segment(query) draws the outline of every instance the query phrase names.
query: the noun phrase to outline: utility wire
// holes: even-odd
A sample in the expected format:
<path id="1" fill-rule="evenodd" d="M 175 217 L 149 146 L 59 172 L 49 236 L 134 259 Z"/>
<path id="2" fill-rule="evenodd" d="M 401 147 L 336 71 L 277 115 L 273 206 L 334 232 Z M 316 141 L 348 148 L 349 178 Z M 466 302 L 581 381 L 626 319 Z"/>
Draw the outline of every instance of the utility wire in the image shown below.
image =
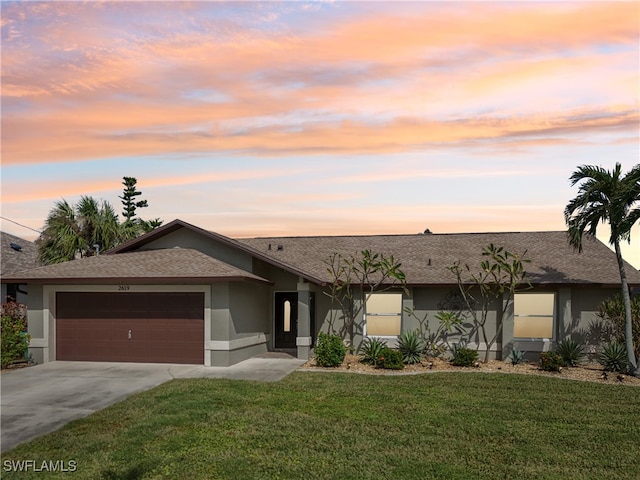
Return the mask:
<path id="1" fill-rule="evenodd" d="M 17 225 L 28 229 L 40 234 L 42 232 L 33 228 L 22 224 L 7 218 L 2 216 L 0 216 L 0 220 L 1 219 L 8 221 Z"/>

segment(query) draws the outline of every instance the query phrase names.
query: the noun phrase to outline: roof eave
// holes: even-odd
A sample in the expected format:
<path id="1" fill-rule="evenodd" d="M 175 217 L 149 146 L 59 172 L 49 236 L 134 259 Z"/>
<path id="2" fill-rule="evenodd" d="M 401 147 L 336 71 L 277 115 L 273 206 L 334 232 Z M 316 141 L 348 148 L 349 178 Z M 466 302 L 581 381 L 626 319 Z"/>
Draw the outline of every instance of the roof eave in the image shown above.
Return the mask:
<path id="1" fill-rule="evenodd" d="M 238 276 L 231 276 L 207 277 L 97 277 L 69 277 L 47 278 L 16 278 L 2 279 L 2 283 L 25 284 L 78 284 L 97 285 L 101 284 L 112 285 L 159 285 L 182 284 L 205 284 L 229 282 L 246 282 L 273 285 L 273 282 L 256 277 Z"/>

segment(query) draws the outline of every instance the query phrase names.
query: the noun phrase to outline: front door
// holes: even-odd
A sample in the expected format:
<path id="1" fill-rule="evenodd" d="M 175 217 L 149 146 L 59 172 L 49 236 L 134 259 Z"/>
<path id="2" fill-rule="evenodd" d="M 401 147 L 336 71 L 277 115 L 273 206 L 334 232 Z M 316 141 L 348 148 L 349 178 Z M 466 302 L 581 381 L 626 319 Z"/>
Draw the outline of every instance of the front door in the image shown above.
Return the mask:
<path id="1" fill-rule="evenodd" d="M 275 292 L 275 348 L 284 349 L 292 349 L 296 348 L 297 327 L 298 313 L 298 296 L 297 292 Z"/>

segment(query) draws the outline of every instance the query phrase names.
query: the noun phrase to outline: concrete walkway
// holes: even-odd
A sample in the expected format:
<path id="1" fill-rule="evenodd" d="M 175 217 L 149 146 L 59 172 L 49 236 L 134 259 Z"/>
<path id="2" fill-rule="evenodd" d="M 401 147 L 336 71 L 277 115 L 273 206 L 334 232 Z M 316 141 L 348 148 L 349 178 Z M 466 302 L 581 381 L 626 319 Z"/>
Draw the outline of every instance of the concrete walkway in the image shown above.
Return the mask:
<path id="1" fill-rule="evenodd" d="M 208 367 L 192 365 L 57 361 L 4 373 L 0 376 L 1 398 L 0 406 L 1 438 L 0 451 L 5 452 L 24 442 L 58 429 L 73 419 L 80 418 L 120 401 L 133 394 L 149 389 L 174 378 L 221 378 L 260 381 L 278 381 L 302 365 L 305 361 L 280 355 L 268 355 L 256 357 L 229 367 Z"/>

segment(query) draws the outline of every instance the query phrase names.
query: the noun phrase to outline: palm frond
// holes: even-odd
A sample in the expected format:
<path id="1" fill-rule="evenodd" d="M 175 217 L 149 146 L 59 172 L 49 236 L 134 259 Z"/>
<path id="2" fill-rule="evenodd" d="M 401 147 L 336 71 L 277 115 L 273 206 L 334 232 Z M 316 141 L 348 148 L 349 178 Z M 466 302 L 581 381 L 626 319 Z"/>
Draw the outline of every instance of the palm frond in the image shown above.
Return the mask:
<path id="1" fill-rule="evenodd" d="M 570 244 L 580 251 L 582 250 L 582 236 L 586 232 L 594 236 L 600 223 L 609 223 L 611 230 L 609 241 L 611 244 L 629 237 L 631 228 L 638 220 L 637 214 L 633 213 L 632 206 L 640 200 L 640 166 L 636 165 L 623 177 L 621 166 L 618 162 L 610 172 L 599 166 L 582 165 L 571 175 L 570 180 L 572 186 L 580 183 L 577 196 L 568 203 L 564 210 L 565 221 L 568 227 L 568 239 Z"/>

